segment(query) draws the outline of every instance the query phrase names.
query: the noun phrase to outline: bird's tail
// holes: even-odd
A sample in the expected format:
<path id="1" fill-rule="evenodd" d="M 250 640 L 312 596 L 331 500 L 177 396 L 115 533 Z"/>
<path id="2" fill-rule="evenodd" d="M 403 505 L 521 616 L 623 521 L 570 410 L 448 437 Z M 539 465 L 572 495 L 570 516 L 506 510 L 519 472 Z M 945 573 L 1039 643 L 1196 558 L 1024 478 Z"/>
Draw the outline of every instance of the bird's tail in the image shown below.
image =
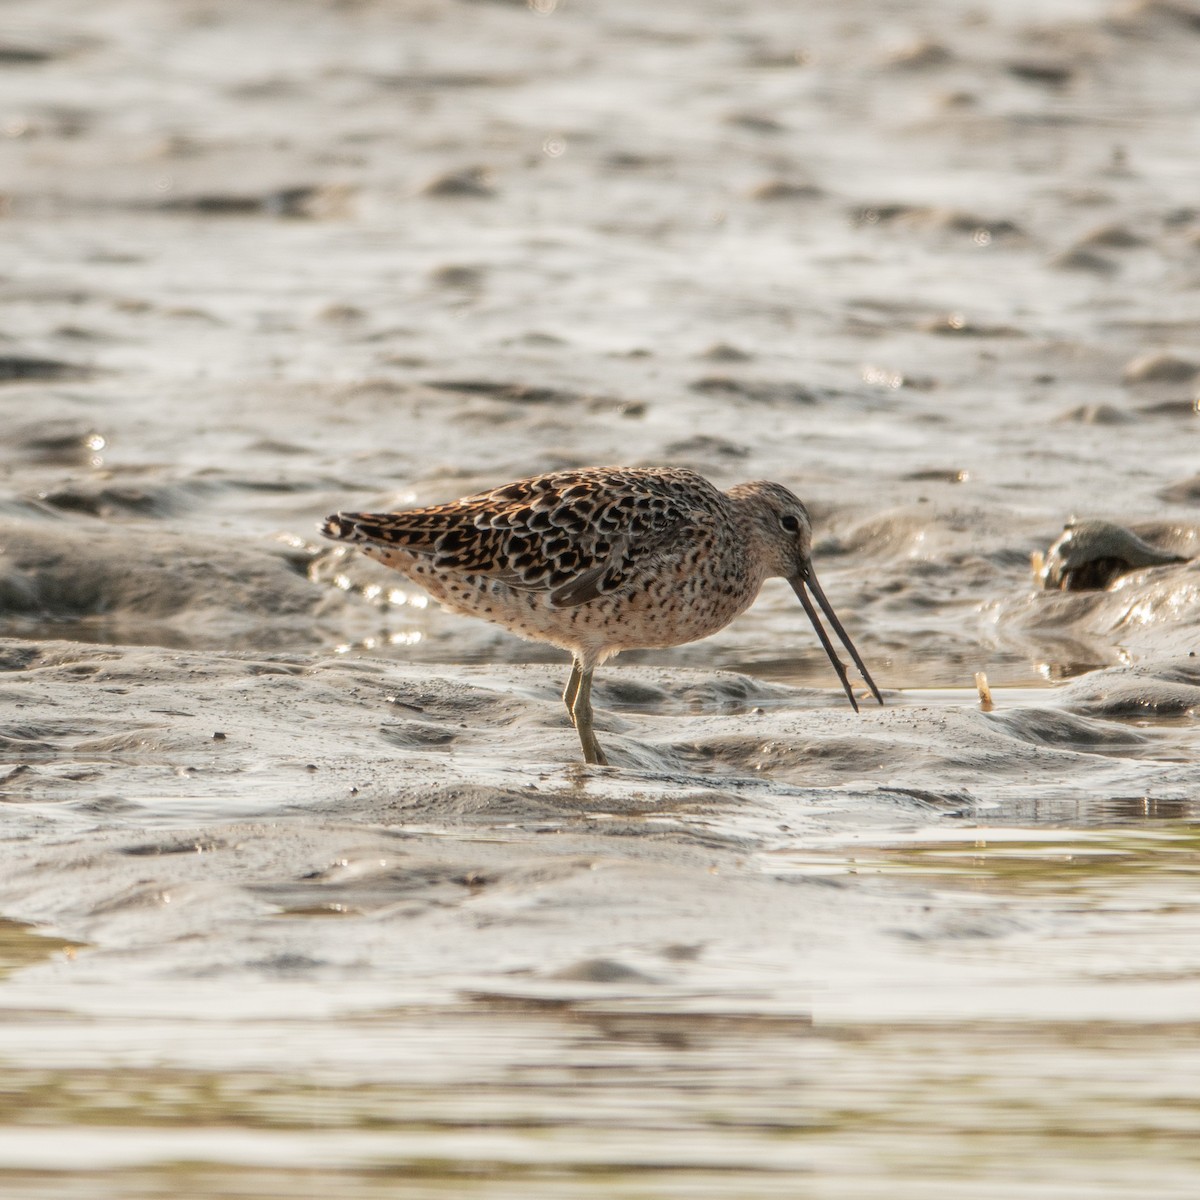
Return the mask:
<path id="1" fill-rule="evenodd" d="M 425 509 L 408 511 L 363 513 L 359 512 L 337 513 L 327 517 L 320 529 L 324 536 L 338 542 L 393 549 L 401 549 L 414 553 L 429 553 L 439 537 L 446 532 L 443 524 L 425 519 Z"/>
<path id="2" fill-rule="evenodd" d="M 336 513 L 326 518 L 320 528 L 323 536 L 332 540 L 350 543 L 361 543 L 380 540 L 383 531 L 378 521 L 372 514 L 358 513 Z"/>

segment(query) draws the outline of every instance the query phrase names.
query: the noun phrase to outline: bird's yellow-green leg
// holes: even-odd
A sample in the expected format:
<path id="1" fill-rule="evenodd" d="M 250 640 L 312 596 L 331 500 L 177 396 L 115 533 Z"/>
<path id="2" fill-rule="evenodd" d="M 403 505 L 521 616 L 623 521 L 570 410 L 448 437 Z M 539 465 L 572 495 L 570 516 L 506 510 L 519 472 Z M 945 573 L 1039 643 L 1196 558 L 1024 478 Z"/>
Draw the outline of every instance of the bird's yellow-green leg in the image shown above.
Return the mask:
<path id="1" fill-rule="evenodd" d="M 593 712 L 590 697 L 593 673 L 592 668 L 584 668 L 577 663 L 572 673 L 573 678 L 578 672 L 578 679 L 572 701 L 569 706 L 571 717 L 579 735 L 585 762 L 590 764 L 607 765 L 607 759 L 595 736 L 593 728 Z"/>
<path id="2" fill-rule="evenodd" d="M 562 695 L 563 702 L 567 709 L 572 725 L 575 725 L 574 705 L 578 693 L 581 674 L 581 668 L 578 660 L 573 658 L 571 671 Z"/>

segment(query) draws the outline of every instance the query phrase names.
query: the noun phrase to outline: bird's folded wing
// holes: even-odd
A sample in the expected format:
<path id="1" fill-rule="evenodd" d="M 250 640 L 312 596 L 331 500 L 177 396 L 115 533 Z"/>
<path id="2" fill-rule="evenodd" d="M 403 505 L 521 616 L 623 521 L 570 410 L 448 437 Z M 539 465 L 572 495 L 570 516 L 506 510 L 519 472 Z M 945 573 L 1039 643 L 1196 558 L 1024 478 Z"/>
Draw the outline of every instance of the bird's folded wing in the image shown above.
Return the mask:
<path id="1" fill-rule="evenodd" d="M 514 589 L 549 592 L 553 607 L 570 607 L 622 589 L 635 574 L 690 547 L 712 521 L 703 510 L 685 506 L 651 488 L 641 492 L 627 486 L 603 489 L 571 483 L 572 476 L 564 473 L 560 487 L 546 487 L 550 475 L 440 506 L 389 513 L 345 513 L 331 519 L 326 531 L 342 540 L 399 548 L 428 560 L 436 569 L 490 578 Z"/>

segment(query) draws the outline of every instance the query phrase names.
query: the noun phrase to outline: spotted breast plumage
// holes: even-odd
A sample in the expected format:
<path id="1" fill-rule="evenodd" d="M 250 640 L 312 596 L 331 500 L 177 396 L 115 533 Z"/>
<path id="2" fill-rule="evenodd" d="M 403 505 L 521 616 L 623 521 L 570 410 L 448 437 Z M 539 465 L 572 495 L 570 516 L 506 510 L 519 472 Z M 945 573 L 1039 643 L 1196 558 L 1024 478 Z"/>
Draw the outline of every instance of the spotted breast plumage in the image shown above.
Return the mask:
<path id="1" fill-rule="evenodd" d="M 593 731 L 590 695 L 594 667 L 621 650 L 675 646 L 699 639 L 720 630 L 754 601 L 766 577 L 787 577 L 814 626 L 853 706 L 858 709 L 849 681 L 808 594 L 814 596 L 876 699 L 882 697 L 816 580 L 811 561 L 811 523 L 805 506 L 782 485 L 764 481 L 742 484 L 724 492 L 694 472 L 682 469 L 609 467 L 556 472 L 514 482 L 494 490 L 436 506 L 384 513 L 337 513 L 322 526 L 326 537 L 358 545 L 365 554 L 405 574 L 449 609 L 493 621 L 526 638 L 560 647 L 573 655 L 573 668 L 563 697 L 588 763 L 607 763 Z"/>

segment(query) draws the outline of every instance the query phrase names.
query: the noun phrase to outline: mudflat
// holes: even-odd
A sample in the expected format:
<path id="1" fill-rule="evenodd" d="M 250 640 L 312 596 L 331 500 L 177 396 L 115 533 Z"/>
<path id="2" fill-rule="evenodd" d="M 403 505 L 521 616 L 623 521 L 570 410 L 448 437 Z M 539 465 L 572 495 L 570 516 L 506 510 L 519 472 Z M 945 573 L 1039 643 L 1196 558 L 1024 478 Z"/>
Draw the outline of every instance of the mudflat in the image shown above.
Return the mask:
<path id="1" fill-rule="evenodd" d="M 1186 4 L 604 4 L 448 0 L 157 5 L 48 0 L 0 23 L 0 150 L 6 257 L 0 287 L 0 1191 L 40 1200 L 72 1196 L 872 1197 L 1194 1195 L 1200 971 L 1197 593 L 1200 210 L 1191 169 L 1200 14 Z M 770 478 L 797 492 L 814 515 L 816 570 L 888 701 L 851 713 L 793 595 L 780 580 L 720 635 L 675 650 L 624 654 L 596 677 L 596 727 L 613 767 L 585 769 L 561 703 L 565 656 L 439 609 L 407 580 L 316 534 L 327 512 L 438 502 L 545 471 L 607 463 L 688 466 L 721 485 Z M 1119 524 L 1177 562 L 1131 568 L 1097 591 L 1045 590 L 1030 566 L 1074 519 Z M 974 673 L 990 679 L 995 707 L 981 710 Z"/>

